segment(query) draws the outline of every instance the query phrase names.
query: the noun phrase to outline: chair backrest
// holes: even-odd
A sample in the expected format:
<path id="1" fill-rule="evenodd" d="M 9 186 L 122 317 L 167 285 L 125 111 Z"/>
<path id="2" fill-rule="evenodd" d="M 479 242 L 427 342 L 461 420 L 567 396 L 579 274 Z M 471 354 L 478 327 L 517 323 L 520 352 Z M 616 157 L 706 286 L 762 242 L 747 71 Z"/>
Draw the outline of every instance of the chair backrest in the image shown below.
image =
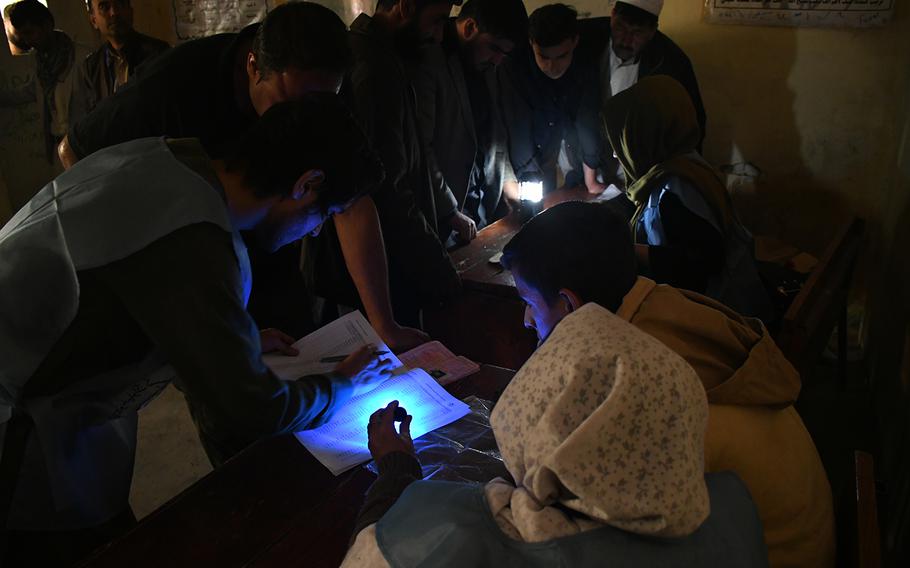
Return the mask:
<path id="1" fill-rule="evenodd" d="M 846 305 L 847 295 L 856 259 L 861 249 L 865 223 L 862 219 L 855 217 L 845 224 L 828 247 L 808 279 L 784 315 L 776 341 L 788 360 L 802 373 L 817 361 Z"/>
<path id="2" fill-rule="evenodd" d="M 882 549 L 878 519 L 873 457 L 866 452 L 856 451 L 854 455 L 854 465 L 855 485 L 849 488 L 850 498 L 843 501 L 838 514 L 838 568 L 879 568 L 881 564 Z"/>

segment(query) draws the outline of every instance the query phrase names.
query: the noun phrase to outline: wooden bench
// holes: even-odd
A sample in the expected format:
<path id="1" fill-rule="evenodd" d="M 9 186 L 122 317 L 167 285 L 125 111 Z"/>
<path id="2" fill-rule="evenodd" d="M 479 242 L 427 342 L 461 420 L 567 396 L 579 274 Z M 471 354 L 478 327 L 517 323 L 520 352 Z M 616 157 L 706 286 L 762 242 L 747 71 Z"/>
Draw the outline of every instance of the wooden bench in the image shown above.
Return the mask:
<path id="1" fill-rule="evenodd" d="M 785 313 L 776 340 L 783 353 L 803 376 L 812 369 L 823 351 L 836 325 L 838 330 L 838 374 L 841 385 L 845 383 L 847 352 L 847 298 L 856 260 L 860 252 L 866 223 L 862 219 L 855 217 L 842 227 L 823 255 L 801 290 Z"/>
<path id="2" fill-rule="evenodd" d="M 837 564 L 839 568 L 879 568 L 881 564 L 881 541 L 877 513 L 877 505 L 873 458 L 867 452 L 855 451 L 854 462 L 855 485 L 849 488 L 850 498 L 843 501 L 838 514 L 838 560 Z"/>

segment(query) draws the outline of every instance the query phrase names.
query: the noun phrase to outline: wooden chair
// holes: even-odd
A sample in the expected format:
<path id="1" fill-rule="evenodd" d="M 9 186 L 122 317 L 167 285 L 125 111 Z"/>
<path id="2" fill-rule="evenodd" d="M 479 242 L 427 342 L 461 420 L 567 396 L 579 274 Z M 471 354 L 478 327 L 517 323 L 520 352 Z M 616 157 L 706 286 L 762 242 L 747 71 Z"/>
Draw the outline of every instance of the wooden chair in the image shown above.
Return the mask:
<path id="1" fill-rule="evenodd" d="M 881 541 L 877 513 L 877 506 L 873 459 L 870 454 L 856 450 L 854 464 L 855 484 L 849 491 L 850 498 L 842 501 L 838 516 L 838 560 L 837 564 L 839 568 L 879 568 L 881 564 Z"/>
<path id="2" fill-rule="evenodd" d="M 835 326 L 838 328 L 838 376 L 842 386 L 846 379 L 847 343 L 847 297 L 856 259 L 861 249 L 865 225 L 862 219 L 856 217 L 844 225 L 827 249 L 799 293 L 785 313 L 776 340 L 784 354 L 803 376 L 812 369 L 823 351 Z"/>

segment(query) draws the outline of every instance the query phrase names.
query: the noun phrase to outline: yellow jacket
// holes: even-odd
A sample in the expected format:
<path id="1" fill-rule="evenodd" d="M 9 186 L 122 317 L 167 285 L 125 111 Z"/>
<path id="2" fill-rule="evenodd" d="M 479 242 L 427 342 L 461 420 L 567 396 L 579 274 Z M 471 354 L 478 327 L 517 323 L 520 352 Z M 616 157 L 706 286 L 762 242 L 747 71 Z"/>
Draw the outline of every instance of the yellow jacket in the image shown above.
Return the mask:
<path id="1" fill-rule="evenodd" d="M 743 317 L 721 304 L 698 294 L 639 278 L 620 306 L 617 315 L 657 338 L 684 358 L 696 371 L 705 387 L 709 403 L 709 418 L 706 436 L 706 472 L 730 470 L 738 473 L 749 489 L 760 513 L 771 567 L 830 567 L 834 565 L 835 539 L 833 508 L 830 486 L 813 441 L 793 406 L 801 387 L 799 375 L 785 358 L 759 320 Z"/>

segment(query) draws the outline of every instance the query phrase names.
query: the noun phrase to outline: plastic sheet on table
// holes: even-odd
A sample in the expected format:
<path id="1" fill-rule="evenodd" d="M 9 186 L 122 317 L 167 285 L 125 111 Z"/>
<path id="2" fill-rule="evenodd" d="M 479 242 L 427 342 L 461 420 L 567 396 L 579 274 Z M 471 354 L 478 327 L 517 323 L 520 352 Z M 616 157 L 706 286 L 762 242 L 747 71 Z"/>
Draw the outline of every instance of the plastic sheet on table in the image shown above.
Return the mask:
<path id="1" fill-rule="evenodd" d="M 415 451 L 422 467 L 424 479 L 442 480 L 472 483 L 485 483 L 497 477 L 511 479 L 500 454 L 490 423 L 490 415 L 493 406 L 491 402 L 471 396 L 463 400 L 470 408 L 470 413 L 456 421 L 414 440 Z M 366 467 L 378 475 L 375 462 L 370 462 Z"/>

